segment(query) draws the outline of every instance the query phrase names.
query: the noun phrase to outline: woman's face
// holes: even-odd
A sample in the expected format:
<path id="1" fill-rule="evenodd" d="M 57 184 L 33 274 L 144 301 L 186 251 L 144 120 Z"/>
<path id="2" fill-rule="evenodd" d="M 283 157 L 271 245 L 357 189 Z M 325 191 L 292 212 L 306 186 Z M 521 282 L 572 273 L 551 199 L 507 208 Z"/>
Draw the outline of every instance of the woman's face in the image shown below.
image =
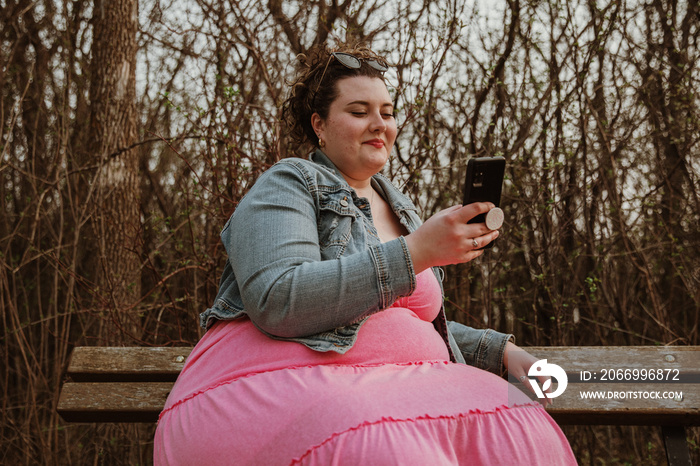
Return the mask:
<path id="1" fill-rule="evenodd" d="M 337 82 L 338 96 L 330 105 L 328 117 L 324 120 L 316 113 L 312 114 L 312 124 L 320 140 L 325 142 L 324 152 L 341 172 L 351 186 L 361 184 L 380 171 L 388 159 L 396 137 L 397 129 L 393 113 L 393 106 L 386 86 L 382 79 L 361 76 L 342 79 Z"/>

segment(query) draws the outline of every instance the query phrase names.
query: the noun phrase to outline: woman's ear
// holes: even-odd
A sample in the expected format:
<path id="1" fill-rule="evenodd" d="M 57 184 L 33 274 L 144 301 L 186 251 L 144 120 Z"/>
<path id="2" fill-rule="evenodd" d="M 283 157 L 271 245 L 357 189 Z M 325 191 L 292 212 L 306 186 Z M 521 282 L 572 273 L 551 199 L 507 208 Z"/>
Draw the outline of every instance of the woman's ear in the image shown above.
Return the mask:
<path id="1" fill-rule="evenodd" d="M 324 127 L 324 122 L 323 120 L 317 112 L 313 113 L 311 117 L 311 121 L 312 127 L 315 132 L 320 139 L 323 133 Z"/>

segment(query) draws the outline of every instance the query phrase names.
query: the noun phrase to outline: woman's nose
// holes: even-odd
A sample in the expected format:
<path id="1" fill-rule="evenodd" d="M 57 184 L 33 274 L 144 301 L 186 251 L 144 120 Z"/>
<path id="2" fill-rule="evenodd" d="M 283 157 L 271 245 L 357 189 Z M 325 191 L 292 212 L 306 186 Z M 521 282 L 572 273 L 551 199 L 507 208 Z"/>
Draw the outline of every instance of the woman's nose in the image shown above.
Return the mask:
<path id="1" fill-rule="evenodd" d="M 381 112 L 372 112 L 371 116 L 370 127 L 370 132 L 375 132 L 379 131 L 381 132 L 385 131 L 387 127 L 386 122 L 382 116 Z"/>

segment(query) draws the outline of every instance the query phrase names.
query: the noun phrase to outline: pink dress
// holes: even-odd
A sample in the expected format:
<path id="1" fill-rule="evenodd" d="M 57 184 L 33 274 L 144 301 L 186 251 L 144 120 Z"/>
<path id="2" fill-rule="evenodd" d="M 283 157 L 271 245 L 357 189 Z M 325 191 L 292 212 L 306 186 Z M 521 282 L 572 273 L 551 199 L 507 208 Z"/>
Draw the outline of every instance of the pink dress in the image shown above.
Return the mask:
<path id="1" fill-rule="evenodd" d="M 397 300 L 392 307 L 371 316 L 361 328 L 355 345 L 345 354 L 315 352 L 299 343 L 268 339 L 247 319 L 216 323 L 194 348 L 161 413 L 155 437 L 154 464 L 330 465 L 523 464 L 577 464 L 565 436 L 546 411 L 498 376 L 470 366 L 450 362 L 446 346 L 431 323 L 441 308 L 441 289 L 431 270 L 418 274 L 418 287 L 412 296 Z"/>

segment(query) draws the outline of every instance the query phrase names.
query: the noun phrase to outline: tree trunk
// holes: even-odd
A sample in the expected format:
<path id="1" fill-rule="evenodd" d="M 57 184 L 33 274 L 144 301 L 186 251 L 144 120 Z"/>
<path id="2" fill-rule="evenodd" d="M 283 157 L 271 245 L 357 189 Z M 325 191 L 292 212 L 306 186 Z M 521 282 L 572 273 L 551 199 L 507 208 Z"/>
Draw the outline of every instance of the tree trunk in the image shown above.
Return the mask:
<path id="1" fill-rule="evenodd" d="M 138 20 L 138 0 L 94 0 L 90 95 L 91 111 L 88 144 L 88 157 L 96 161 L 99 167 L 95 179 L 93 202 L 92 230 L 95 242 L 91 248 L 97 255 L 93 258 L 94 278 L 100 306 L 109 309 L 118 334 L 130 333 L 135 326 L 126 319 L 130 313 L 126 312 L 140 297 L 140 259 L 142 246 L 139 200 L 138 153 L 132 146 L 137 140 L 137 116 L 135 102 L 135 78 Z"/>

